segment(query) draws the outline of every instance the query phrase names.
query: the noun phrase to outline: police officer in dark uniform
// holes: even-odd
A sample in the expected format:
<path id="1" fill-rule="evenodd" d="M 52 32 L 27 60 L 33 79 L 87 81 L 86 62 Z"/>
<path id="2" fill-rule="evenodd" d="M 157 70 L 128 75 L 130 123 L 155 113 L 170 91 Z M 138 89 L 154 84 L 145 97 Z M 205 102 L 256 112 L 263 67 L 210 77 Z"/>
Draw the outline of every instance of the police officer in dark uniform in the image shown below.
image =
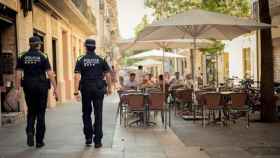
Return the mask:
<path id="1" fill-rule="evenodd" d="M 95 53 L 96 46 L 95 45 L 95 40 L 87 39 L 85 43 L 86 50 L 86 54 L 79 57 L 76 64 L 75 71 L 75 90 L 74 94 L 79 101 L 80 97 L 79 90 L 80 90 L 82 98 L 82 109 L 83 115 L 84 133 L 86 141 L 86 145 L 91 145 L 93 140 L 95 144 L 95 148 L 99 148 L 103 146 L 101 140 L 103 136 L 102 125 L 103 101 L 105 93 L 112 94 L 110 73 L 110 69 L 106 61 L 100 57 Z M 94 125 L 92 125 L 91 112 L 92 114 L 92 108 L 94 109 L 94 113 L 95 117 L 94 121 Z M 92 138 L 94 134 L 94 139 Z M 103 79 L 106 78 L 106 81 Z"/>
<path id="2" fill-rule="evenodd" d="M 50 87 L 50 81 L 54 88 L 54 94 L 57 98 L 57 92 L 56 87 L 55 78 L 50 65 L 49 60 L 46 54 L 42 53 L 40 50 L 42 42 L 39 37 L 34 36 L 29 39 L 30 49 L 26 52 L 19 54 L 17 62 L 16 70 L 16 87 L 18 95 L 22 85 L 25 95 L 25 99 L 28 107 L 27 122 L 26 132 L 27 134 L 27 146 L 34 146 L 34 136 L 36 132 L 36 147 L 39 148 L 44 146 L 45 124 L 45 114 L 47 106 L 48 90 Z M 34 129 L 35 121 L 37 121 L 36 130 Z"/>

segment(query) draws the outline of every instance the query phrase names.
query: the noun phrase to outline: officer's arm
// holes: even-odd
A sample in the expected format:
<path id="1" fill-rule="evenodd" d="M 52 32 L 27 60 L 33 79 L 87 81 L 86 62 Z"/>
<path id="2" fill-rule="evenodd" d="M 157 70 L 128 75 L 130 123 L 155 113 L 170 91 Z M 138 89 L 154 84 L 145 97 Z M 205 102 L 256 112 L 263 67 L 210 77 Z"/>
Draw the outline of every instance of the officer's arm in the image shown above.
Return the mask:
<path id="1" fill-rule="evenodd" d="M 17 71 L 16 69 L 16 79 L 15 84 L 16 90 L 19 90 L 21 86 L 22 72 L 22 71 L 18 69 Z"/>
<path id="2" fill-rule="evenodd" d="M 55 92 L 56 94 L 57 87 L 55 78 L 55 74 L 52 70 L 51 67 L 47 54 L 42 53 L 42 54 L 44 57 L 43 64 L 44 68 L 47 73 L 49 80 L 50 78 L 51 83 L 53 86 Z"/>
<path id="3" fill-rule="evenodd" d="M 74 94 L 79 94 L 79 89 L 81 77 L 81 72 L 82 68 L 81 61 L 83 57 L 83 55 L 78 57 L 74 72 L 75 73 L 74 76 Z"/>
<path id="4" fill-rule="evenodd" d="M 106 72 L 105 74 L 105 78 L 108 86 L 108 89 L 112 90 L 111 77 L 111 76 L 110 72 Z"/>
<path id="5" fill-rule="evenodd" d="M 52 70 L 48 70 L 47 73 L 48 77 L 50 80 L 53 86 L 54 90 L 58 89 L 57 88 L 56 80 L 55 79 L 55 75 L 53 71 Z"/>
<path id="6" fill-rule="evenodd" d="M 21 58 L 24 53 L 21 53 L 18 58 L 17 60 L 16 69 L 15 80 L 15 84 L 16 90 L 20 90 L 22 77 L 23 65 L 23 63 L 22 58 Z"/>
<path id="7" fill-rule="evenodd" d="M 74 89 L 75 89 L 74 93 L 78 93 L 79 91 L 79 86 L 81 78 L 81 74 L 79 73 L 75 73 L 74 78 L 75 82 L 74 80 L 74 87 L 75 85 Z"/>

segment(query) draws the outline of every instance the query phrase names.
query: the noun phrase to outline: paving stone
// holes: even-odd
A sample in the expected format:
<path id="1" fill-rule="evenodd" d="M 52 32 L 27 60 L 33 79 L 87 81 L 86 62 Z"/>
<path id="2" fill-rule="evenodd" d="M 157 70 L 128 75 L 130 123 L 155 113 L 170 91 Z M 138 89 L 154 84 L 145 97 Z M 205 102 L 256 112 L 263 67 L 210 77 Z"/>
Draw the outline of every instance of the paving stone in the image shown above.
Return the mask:
<path id="1" fill-rule="evenodd" d="M 161 126 L 157 126 L 150 128 L 125 128 L 119 125 L 119 121 L 114 119 L 118 101 L 116 96 L 111 97 L 106 97 L 104 109 L 104 136 L 103 143 L 104 147 L 100 149 L 96 149 L 93 147 L 85 147 L 82 130 L 81 107 L 78 103 L 69 103 L 63 106 L 48 110 L 47 117 L 46 147 L 40 149 L 30 148 L 26 147 L 25 143 L 24 124 L 14 126 L 0 129 L 0 155 L 4 158 L 12 158 L 16 157 L 27 158 L 189 158 L 209 158 L 205 150 L 201 150 L 201 146 L 195 146 L 185 145 L 171 129 L 165 129 Z"/>

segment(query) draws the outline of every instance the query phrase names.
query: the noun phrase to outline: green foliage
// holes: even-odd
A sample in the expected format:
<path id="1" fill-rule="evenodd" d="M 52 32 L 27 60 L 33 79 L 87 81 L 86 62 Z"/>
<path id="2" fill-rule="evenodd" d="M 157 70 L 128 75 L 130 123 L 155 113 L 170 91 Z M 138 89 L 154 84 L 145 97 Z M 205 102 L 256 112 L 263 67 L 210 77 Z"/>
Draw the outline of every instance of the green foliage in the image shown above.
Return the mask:
<path id="1" fill-rule="evenodd" d="M 147 15 L 144 15 L 140 23 L 136 26 L 134 30 L 135 32 L 134 31 L 136 38 L 142 30 L 149 24 L 148 17 Z"/>
<path id="2" fill-rule="evenodd" d="M 223 42 L 213 39 L 210 40 L 214 42 L 207 48 L 202 48 L 199 50 L 206 54 L 215 55 L 222 52 L 224 50 L 225 46 L 225 44 Z"/>
<path id="3" fill-rule="evenodd" d="M 163 17 L 169 17 L 169 16 L 177 14 L 181 12 L 187 11 L 187 10 L 196 8 L 197 9 L 202 9 L 206 10 L 211 11 L 237 16 L 245 17 L 250 15 L 250 0 L 146 0 L 146 6 L 150 7 L 150 8 L 154 9 L 154 16 L 158 19 L 162 18 Z"/>

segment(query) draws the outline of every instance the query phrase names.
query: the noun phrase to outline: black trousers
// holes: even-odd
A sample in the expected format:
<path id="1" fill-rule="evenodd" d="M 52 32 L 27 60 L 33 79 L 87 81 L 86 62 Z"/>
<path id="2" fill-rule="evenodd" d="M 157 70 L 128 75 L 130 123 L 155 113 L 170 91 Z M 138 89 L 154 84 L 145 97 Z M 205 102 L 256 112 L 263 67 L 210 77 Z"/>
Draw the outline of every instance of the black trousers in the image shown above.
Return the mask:
<path id="1" fill-rule="evenodd" d="M 89 86 L 83 86 L 83 88 L 81 88 L 82 100 L 82 109 L 83 115 L 82 115 L 84 127 L 84 132 L 86 140 L 87 139 L 92 139 L 92 138 L 94 134 L 94 142 L 97 143 L 101 143 L 101 140 L 103 136 L 102 124 L 102 120 L 103 106 L 104 93 L 101 92 L 96 90 L 96 88 Z M 92 117 L 91 119 L 92 110 L 94 110 L 94 123 L 92 126 Z"/>
<path id="2" fill-rule="evenodd" d="M 48 90 L 47 86 L 45 86 L 45 84 L 40 83 L 36 83 L 39 81 L 31 83 L 30 83 L 26 85 L 23 89 L 24 89 L 26 103 L 27 103 L 28 110 L 27 117 L 27 124 L 26 131 L 27 135 L 33 135 L 36 133 L 36 142 L 38 143 L 42 143 L 44 138 L 46 128 L 45 125 L 45 114 L 47 106 Z M 37 121 L 36 126 L 36 132 L 35 129 L 34 130 L 35 121 Z"/>

